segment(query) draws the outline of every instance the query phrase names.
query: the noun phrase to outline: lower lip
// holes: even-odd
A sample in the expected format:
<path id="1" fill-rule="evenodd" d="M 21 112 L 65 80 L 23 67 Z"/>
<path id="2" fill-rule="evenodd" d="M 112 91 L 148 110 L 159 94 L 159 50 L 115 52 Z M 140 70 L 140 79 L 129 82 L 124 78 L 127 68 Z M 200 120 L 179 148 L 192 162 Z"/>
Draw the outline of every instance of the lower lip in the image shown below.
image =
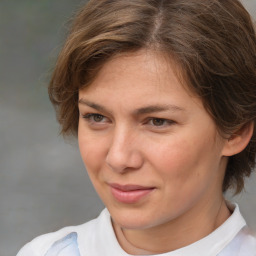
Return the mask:
<path id="1" fill-rule="evenodd" d="M 154 190 L 153 188 L 151 189 L 134 190 L 128 191 L 123 191 L 113 187 L 111 187 L 111 192 L 115 199 L 120 202 L 122 203 L 131 204 L 135 203 L 139 201 L 144 198 Z"/>

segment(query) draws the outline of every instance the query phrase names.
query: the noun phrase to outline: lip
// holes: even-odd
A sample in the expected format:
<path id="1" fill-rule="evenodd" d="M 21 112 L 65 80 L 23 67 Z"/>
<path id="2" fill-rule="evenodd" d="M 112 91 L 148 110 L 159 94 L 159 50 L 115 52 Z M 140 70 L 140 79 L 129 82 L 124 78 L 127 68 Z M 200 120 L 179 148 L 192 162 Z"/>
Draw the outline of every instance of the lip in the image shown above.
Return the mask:
<path id="1" fill-rule="evenodd" d="M 131 184 L 123 185 L 118 184 L 114 183 L 116 184 L 108 184 L 110 185 L 110 189 L 113 196 L 116 200 L 122 203 L 129 204 L 137 203 L 138 202 L 147 196 L 153 191 L 154 191 L 155 187 L 148 187 L 139 185 L 135 185 Z"/>

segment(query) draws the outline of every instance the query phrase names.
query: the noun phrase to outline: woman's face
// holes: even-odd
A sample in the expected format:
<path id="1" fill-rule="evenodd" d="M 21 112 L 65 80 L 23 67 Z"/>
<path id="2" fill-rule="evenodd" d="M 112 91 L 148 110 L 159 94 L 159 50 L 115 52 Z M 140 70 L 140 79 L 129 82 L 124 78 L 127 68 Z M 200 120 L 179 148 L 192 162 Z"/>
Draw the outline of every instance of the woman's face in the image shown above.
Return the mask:
<path id="1" fill-rule="evenodd" d="M 101 199 L 110 212 L 113 220 L 124 228 L 141 229 L 158 226 L 185 216 L 192 219 L 202 211 L 206 205 L 211 205 L 222 197 L 222 182 L 226 164 L 226 159 L 221 155 L 226 142 L 218 134 L 214 123 L 204 108 L 200 99 L 196 97 L 181 85 L 174 73 L 171 64 L 166 62 L 163 58 L 150 52 L 140 51 L 136 53 L 119 56 L 108 62 L 101 70 L 94 81 L 90 86 L 79 91 L 79 109 L 80 113 L 78 137 L 81 155 L 92 182 Z"/>

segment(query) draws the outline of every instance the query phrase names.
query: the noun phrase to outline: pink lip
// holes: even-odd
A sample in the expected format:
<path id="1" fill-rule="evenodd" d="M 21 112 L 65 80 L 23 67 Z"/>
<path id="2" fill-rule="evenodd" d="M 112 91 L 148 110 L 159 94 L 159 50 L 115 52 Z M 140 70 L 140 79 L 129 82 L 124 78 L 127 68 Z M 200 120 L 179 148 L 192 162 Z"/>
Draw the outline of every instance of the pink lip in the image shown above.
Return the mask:
<path id="1" fill-rule="evenodd" d="M 137 202 L 146 196 L 150 193 L 156 188 L 152 187 L 146 187 L 138 185 L 129 185 L 131 184 L 125 185 L 113 184 L 109 184 L 111 188 L 111 192 L 115 199 L 120 202 L 128 204 L 136 203 Z"/>

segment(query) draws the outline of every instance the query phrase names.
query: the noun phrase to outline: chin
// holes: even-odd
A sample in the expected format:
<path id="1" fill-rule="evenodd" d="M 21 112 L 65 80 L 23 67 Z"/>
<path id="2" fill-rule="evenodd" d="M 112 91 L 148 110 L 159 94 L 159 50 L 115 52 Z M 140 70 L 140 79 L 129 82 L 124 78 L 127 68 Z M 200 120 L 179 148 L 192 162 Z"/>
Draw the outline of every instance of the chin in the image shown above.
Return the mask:
<path id="1" fill-rule="evenodd" d="M 118 210 L 113 210 L 109 209 L 112 219 L 116 224 L 125 229 L 146 229 L 152 227 L 156 225 L 155 221 L 153 217 L 149 215 L 145 215 L 145 210 L 138 209 L 134 208 L 136 209 L 129 209 L 131 210 L 126 209 Z"/>

